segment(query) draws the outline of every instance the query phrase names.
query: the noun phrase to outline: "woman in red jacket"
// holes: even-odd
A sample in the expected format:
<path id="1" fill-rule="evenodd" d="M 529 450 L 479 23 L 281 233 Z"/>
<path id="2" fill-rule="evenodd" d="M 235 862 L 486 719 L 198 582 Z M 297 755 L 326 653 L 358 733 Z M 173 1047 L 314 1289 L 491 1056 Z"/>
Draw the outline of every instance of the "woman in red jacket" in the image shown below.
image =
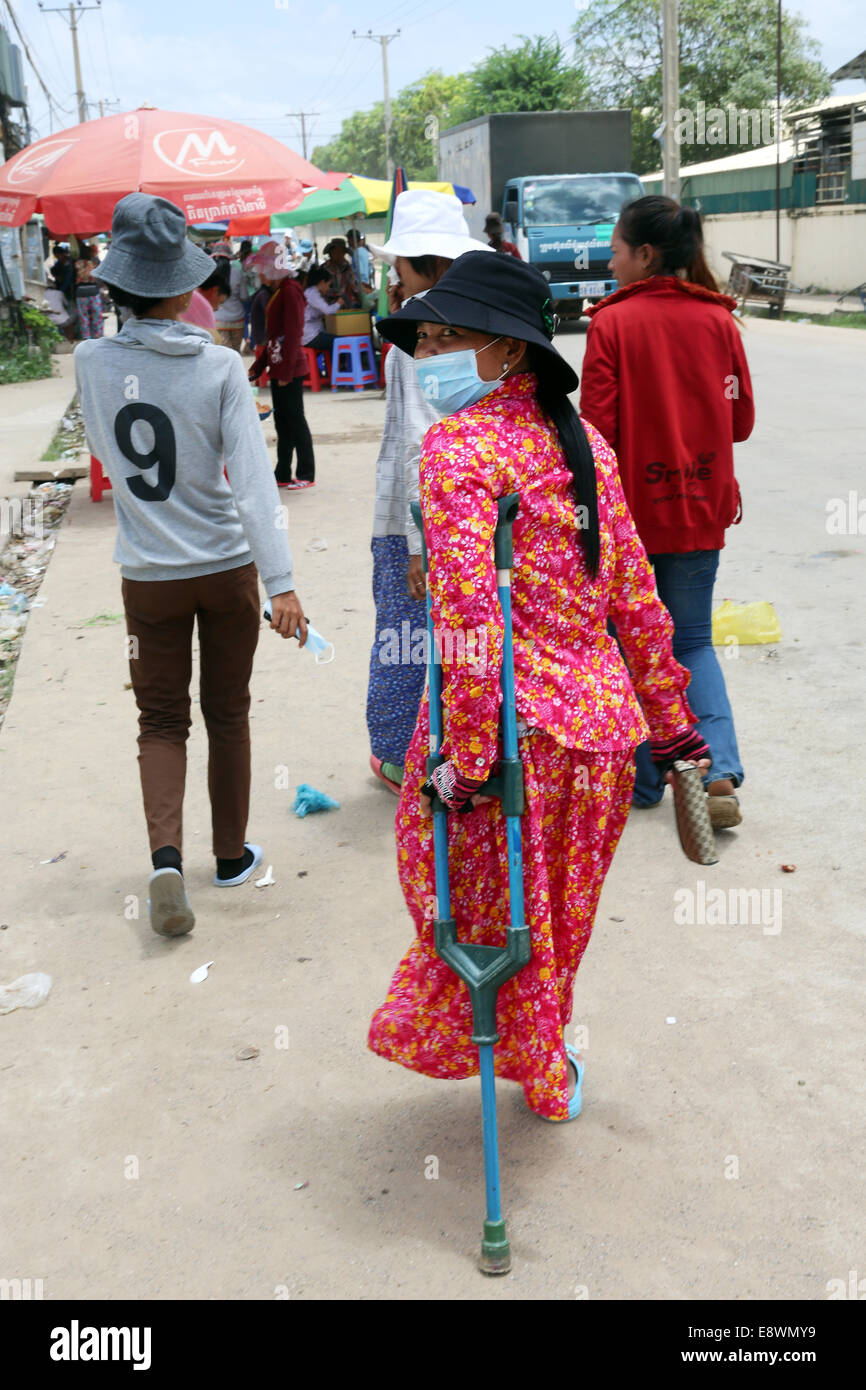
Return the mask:
<path id="1" fill-rule="evenodd" d="M 272 291 L 265 310 L 266 336 L 249 371 L 249 379 L 255 382 L 267 367 L 270 376 L 273 416 L 277 437 L 277 465 L 275 476 L 278 487 L 294 489 L 314 486 L 315 466 L 312 440 L 304 412 L 303 381 L 307 373 L 307 364 L 301 343 L 306 305 L 303 292 L 297 281 L 291 278 L 285 251 L 274 242 L 267 242 L 256 255 L 247 259 L 246 266 L 257 270 L 264 286 Z M 298 455 L 296 480 L 292 480 L 292 465 L 295 449 Z"/>
<path id="2" fill-rule="evenodd" d="M 690 670 L 689 700 L 714 759 L 705 779 L 711 818 L 717 829 L 738 824 L 742 820 L 735 792 L 744 776 L 723 675 L 712 645 L 711 619 L 713 588 L 726 528 L 740 518 L 740 499 L 733 466 L 733 443 L 748 438 L 755 421 L 751 382 L 738 328 L 730 315 L 737 301 L 720 293 L 705 261 L 699 213 L 667 198 L 650 195 L 625 206 L 613 232 L 611 268 L 620 288 L 587 312 L 591 317 L 583 366 L 581 413 L 598 428 L 617 454 L 626 498 L 655 573 L 658 593 L 674 619 L 674 656 Z M 665 787 L 644 743 L 636 754 L 635 806 L 650 806 L 660 802 Z"/>

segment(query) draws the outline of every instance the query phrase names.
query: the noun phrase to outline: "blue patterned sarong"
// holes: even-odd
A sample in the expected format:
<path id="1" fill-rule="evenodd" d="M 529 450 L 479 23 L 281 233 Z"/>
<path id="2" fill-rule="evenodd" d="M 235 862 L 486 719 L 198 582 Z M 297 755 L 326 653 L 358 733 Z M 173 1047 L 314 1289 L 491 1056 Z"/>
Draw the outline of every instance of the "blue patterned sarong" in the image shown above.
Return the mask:
<path id="1" fill-rule="evenodd" d="M 371 652 L 367 705 L 367 721 L 372 754 L 381 760 L 403 765 L 415 725 L 426 679 L 426 601 L 412 599 L 407 590 L 408 551 L 405 536 L 373 537 L 373 591 L 376 613 L 375 637 Z"/>

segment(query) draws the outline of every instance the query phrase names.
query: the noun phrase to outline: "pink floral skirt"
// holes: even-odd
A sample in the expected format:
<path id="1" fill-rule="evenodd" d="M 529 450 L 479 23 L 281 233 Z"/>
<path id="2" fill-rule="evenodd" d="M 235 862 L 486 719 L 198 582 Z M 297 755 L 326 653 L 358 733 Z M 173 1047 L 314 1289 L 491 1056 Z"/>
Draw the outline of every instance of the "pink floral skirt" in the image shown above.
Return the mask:
<path id="1" fill-rule="evenodd" d="M 525 775 L 526 811 L 522 819 L 525 915 L 531 933 L 532 957 L 528 965 L 500 989 L 496 1013 L 500 1040 L 494 1050 L 496 1074 L 523 1086 L 528 1105 L 540 1115 L 559 1120 L 567 1115 L 567 1072 L 562 1030 L 571 1018 L 574 977 L 590 937 L 601 888 L 629 812 L 635 770 L 631 751 L 591 755 L 564 748 L 540 730 L 519 740 Z M 399 879 L 418 934 L 395 972 L 386 1000 L 372 1018 L 367 1045 L 380 1056 L 435 1078 L 462 1079 L 478 1074 L 478 1050 L 471 1040 L 473 1025 L 468 989 L 436 955 L 433 940 L 435 884 L 432 821 L 421 818 L 419 801 L 428 737 L 426 701 L 409 748 L 396 823 Z M 452 911 L 461 941 L 504 946 L 509 917 L 505 822 L 498 801 L 463 815 L 449 815 L 449 857 Z"/>

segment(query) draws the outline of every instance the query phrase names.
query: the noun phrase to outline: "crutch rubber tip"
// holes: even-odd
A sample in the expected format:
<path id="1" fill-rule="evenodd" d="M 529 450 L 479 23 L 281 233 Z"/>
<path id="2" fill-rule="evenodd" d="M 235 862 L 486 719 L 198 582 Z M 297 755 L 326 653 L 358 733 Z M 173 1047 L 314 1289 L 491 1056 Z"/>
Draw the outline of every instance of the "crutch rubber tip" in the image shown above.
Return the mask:
<path id="1" fill-rule="evenodd" d="M 502 1275 L 511 1271 L 511 1253 L 504 1220 L 496 1221 L 484 1221 L 484 1234 L 478 1263 L 481 1271 L 489 1275 Z"/>

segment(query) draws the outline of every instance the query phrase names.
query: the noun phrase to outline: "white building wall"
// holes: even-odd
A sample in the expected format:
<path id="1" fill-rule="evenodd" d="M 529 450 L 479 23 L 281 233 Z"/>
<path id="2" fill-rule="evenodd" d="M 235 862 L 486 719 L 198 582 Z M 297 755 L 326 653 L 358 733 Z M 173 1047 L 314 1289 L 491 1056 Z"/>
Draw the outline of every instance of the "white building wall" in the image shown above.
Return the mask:
<path id="1" fill-rule="evenodd" d="M 840 293 L 866 281 L 866 205 L 847 205 L 843 207 L 806 210 L 791 218 L 783 209 L 780 220 L 780 261 L 791 266 L 790 280 L 801 288 L 813 287 L 817 291 Z M 776 258 L 776 222 L 774 210 L 753 213 L 707 215 L 703 222 L 707 260 L 720 283 L 727 283 L 731 263 L 722 256 L 722 251 L 734 251 L 746 256 L 750 254 L 772 260 Z"/>

